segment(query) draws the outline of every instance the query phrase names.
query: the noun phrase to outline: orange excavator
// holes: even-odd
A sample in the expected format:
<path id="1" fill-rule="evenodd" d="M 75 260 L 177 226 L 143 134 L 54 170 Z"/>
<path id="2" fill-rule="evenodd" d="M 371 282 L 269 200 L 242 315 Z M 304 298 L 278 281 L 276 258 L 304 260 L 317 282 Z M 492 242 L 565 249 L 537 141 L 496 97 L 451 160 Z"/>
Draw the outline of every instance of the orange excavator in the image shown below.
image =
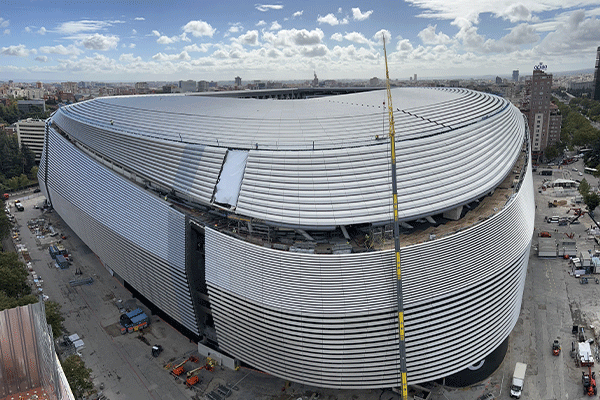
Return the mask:
<path id="1" fill-rule="evenodd" d="M 597 391 L 595 377 L 595 372 L 590 371 L 592 366 L 588 367 L 588 372 L 582 371 L 582 376 L 583 394 L 591 397 L 597 394 Z"/>

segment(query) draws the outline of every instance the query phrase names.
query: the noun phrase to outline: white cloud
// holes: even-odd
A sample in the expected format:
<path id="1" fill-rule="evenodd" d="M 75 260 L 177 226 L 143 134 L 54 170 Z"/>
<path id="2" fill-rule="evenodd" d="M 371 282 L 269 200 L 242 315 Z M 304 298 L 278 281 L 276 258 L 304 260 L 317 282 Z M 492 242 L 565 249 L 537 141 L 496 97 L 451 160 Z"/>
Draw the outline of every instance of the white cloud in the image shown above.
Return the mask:
<path id="1" fill-rule="evenodd" d="M 181 41 L 187 42 L 191 42 L 191 39 L 188 38 L 186 33 L 185 32 L 181 34 L 181 35 L 169 37 L 164 35 L 159 37 L 156 42 L 160 44 L 170 44 Z"/>
<path id="2" fill-rule="evenodd" d="M 343 39 L 343 35 L 341 33 L 337 32 L 331 36 L 331 39 L 336 41 L 341 42 Z"/>
<path id="3" fill-rule="evenodd" d="M 256 25 L 257 27 L 261 26 L 265 26 L 267 24 L 264 20 L 260 20 Z"/>
<path id="4" fill-rule="evenodd" d="M 381 39 L 385 36 L 386 43 L 390 44 L 392 38 L 391 34 L 388 30 L 384 29 L 381 29 L 373 35 L 372 40 L 381 45 L 383 44 L 383 39 Z"/>
<path id="5" fill-rule="evenodd" d="M 47 31 L 46 28 L 42 26 L 37 32 L 37 33 L 41 35 L 45 35 Z"/>
<path id="6" fill-rule="evenodd" d="M 146 19 L 143 17 L 135 17 L 134 20 L 137 21 L 143 21 Z"/>
<path id="7" fill-rule="evenodd" d="M 303 10 L 299 10 L 301 11 L 297 11 L 292 14 L 292 18 L 294 18 L 299 17 L 303 15 Z"/>
<path id="8" fill-rule="evenodd" d="M 3 32 L 4 35 L 9 35 L 10 33 L 10 29 L 5 29 Z"/>
<path id="9" fill-rule="evenodd" d="M 241 35 L 237 38 L 232 40 L 242 45 L 246 45 L 255 46 L 259 44 L 258 39 L 258 31 L 256 30 L 253 30 L 249 31 L 245 32 L 247 33 Z"/>
<path id="10" fill-rule="evenodd" d="M 277 21 L 273 21 L 269 30 L 274 31 L 282 29 L 282 27 Z"/>
<path id="11" fill-rule="evenodd" d="M 437 25 L 428 25 L 428 27 L 419 32 L 418 36 L 422 41 L 426 45 L 436 45 L 441 44 L 445 45 L 448 44 L 452 41 L 449 36 L 441 32 L 437 33 L 436 32 Z"/>
<path id="12" fill-rule="evenodd" d="M 358 8 L 352 8 L 353 18 L 354 20 L 361 21 L 368 19 L 369 17 L 373 12 L 373 10 L 370 10 L 363 13 L 361 12 L 360 8 L 356 7 Z"/>
<path id="13" fill-rule="evenodd" d="M 410 52 L 414 50 L 413 46 L 408 39 L 403 39 L 401 37 L 397 38 L 399 39 L 396 46 L 396 50 L 402 53 Z"/>
<path id="14" fill-rule="evenodd" d="M 132 29 L 132 35 L 136 35 L 137 34 L 137 30 L 136 29 Z"/>
<path id="15" fill-rule="evenodd" d="M 124 53 L 126 54 L 121 54 L 119 58 L 119 61 L 126 62 L 130 62 L 128 63 L 135 62 L 140 62 L 142 61 L 141 57 L 134 57 L 132 53 Z"/>
<path id="16" fill-rule="evenodd" d="M 117 47 L 119 40 L 118 36 L 110 35 L 104 35 L 96 33 L 84 38 L 81 43 L 84 47 L 88 49 L 106 51 Z"/>
<path id="17" fill-rule="evenodd" d="M 0 18 L 0 28 L 5 28 L 9 26 L 10 22 L 9 20 L 6 20 L 1 17 Z"/>
<path id="18" fill-rule="evenodd" d="M 186 24 L 182 29 L 187 33 L 191 33 L 195 37 L 207 36 L 212 37 L 216 30 L 208 23 L 201 20 L 194 20 L 196 21 L 191 21 Z"/>
<path id="19" fill-rule="evenodd" d="M 341 7 L 339 7 L 337 12 L 340 13 L 342 13 L 343 12 Z"/>
<path id="20" fill-rule="evenodd" d="M 73 45 L 70 45 L 66 47 L 62 45 L 55 46 L 43 46 L 38 49 L 42 53 L 50 54 L 71 55 L 78 55 L 82 53 L 82 50 Z"/>
<path id="21" fill-rule="evenodd" d="M 349 41 L 361 44 L 368 44 L 369 40 L 361 33 L 357 32 L 349 32 L 351 33 L 346 33 L 344 36 L 345 39 Z"/>
<path id="22" fill-rule="evenodd" d="M 283 9 L 283 5 L 276 5 L 260 4 L 256 4 L 255 7 L 258 11 L 265 12 L 271 10 L 278 10 Z"/>
<path id="23" fill-rule="evenodd" d="M 235 22 L 237 23 L 232 23 L 229 29 L 228 30 L 229 33 L 237 33 L 243 30 L 243 25 L 239 22 Z"/>
<path id="24" fill-rule="evenodd" d="M 168 55 L 160 52 L 151 57 L 153 58 L 152 59 L 159 61 L 188 61 L 192 59 L 186 51 L 182 51 L 181 53 L 177 54 L 170 54 Z"/>
<path id="25" fill-rule="evenodd" d="M 198 45 L 194 43 L 195 44 L 189 45 L 184 47 L 183 50 L 189 52 L 201 52 L 206 53 L 211 45 L 212 44 L 202 43 L 199 47 Z"/>
<path id="26" fill-rule="evenodd" d="M 309 31 L 305 29 L 299 30 L 295 29 L 285 30 L 281 30 L 276 33 L 267 32 L 263 33 L 263 39 L 275 46 L 283 47 L 300 46 L 310 46 L 320 44 L 324 36 L 323 30 L 317 28 L 316 30 Z"/>
<path id="27" fill-rule="evenodd" d="M 33 52 L 32 50 L 26 48 L 26 46 L 22 44 L 18 44 L 20 45 L 16 45 L 5 47 L 0 48 L 0 54 L 3 55 L 10 56 L 25 57 L 29 55 L 29 54 Z"/>
<path id="28" fill-rule="evenodd" d="M 152 35 L 158 37 L 162 36 L 161 35 L 160 32 L 156 30 L 152 30 Z"/>
<path id="29" fill-rule="evenodd" d="M 135 48 L 136 46 L 136 44 L 134 43 L 130 43 L 128 47 L 131 48 Z"/>
<path id="30" fill-rule="evenodd" d="M 325 16 L 324 17 L 320 15 L 318 16 L 317 20 L 320 24 L 324 24 L 322 23 L 328 24 L 332 26 L 335 26 L 341 24 L 347 24 L 349 19 L 345 18 L 344 18 L 340 20 L 332 13 L 330 13 Z"/>
<path id="31" fill-rule="evenodd" d="M 157 43 L 162 44 L 170 44 L 175 42 L 176 40 L 173 39 L 166 36 L 160 36 L 156 41 Z"/>
<path id="32" fill-rule="evenodd" d="M 48 57 L 46 56 L 37 56 L 35 59 L 35 61 L 42 62 L 46 62 L 48 61 Z"/>
<path id="33" fill-rule="evenodd" d="M 30 27 L 28 26 L 24 28 L 24 30 L 26 33 L 30 33 L 32 31 Z"/>
<path id="34" fill-rule="evenodd" d="M 327 55 L 329 52 L 328 48 L 324 45 L 322 44 L 321 44 L 313 46 L 309 46 L 301 48 L 300 52 L 303 56 L 308 57 L 321 57 Z"/>
<path id="35" fill-rule="evenodd" d="M 93 32 L 102 30 L 115 24 L 116 23 L 120 23 L 123 21 L 108 21 L 86 20 L 82 20 L 80 21 L 70 21 L 61 23 L 56 29 L 58 33 L 70 35 L 83 32 Z"/>

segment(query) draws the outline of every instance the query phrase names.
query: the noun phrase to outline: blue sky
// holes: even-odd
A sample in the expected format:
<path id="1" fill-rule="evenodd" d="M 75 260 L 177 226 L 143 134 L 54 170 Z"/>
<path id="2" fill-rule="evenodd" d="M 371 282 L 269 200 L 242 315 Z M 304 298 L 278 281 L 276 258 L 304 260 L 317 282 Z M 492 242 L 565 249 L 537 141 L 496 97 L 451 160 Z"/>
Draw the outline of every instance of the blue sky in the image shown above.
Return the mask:
<path id="1" fill-rule="evenodd" d="M 245 83 L 254 80 L 311 80 L 314 70 L 320 79 L 365 79 L 385 76 L 381 35 L 386 37 L 391 79 L 406 79 L 416 73 L 419 78 L 494 75 L 510 75 L 513 69 L 519 69 L 522 75 L 530 74 L 534 65 L 542 62 L 548 66 L 548 73 L 593 68 L 595 64 L 596 49 L 600 44 L 600 2 L 596 0 L 533 0 L 512 1 L 452 0 L 360 1 L 352 2 L 312 1 L 280 1 L 265 3 L 239 1 L 162 1 L 120 0 L 96 1 L 0 0 L 0 80 L 86 81 L 205 80 L 231 81 L 239 75 Z"/>

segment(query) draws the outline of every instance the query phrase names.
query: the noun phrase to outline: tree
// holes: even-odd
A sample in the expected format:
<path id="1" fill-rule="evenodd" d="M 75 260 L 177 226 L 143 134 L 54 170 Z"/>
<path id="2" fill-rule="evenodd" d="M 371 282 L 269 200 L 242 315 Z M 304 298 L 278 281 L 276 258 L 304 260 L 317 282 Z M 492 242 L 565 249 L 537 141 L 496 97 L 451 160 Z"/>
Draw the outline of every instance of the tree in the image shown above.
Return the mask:
<path id="1" fill-rule="evenodd" d="M 27 282 L 27 278 L 28 274 L 22 262 L 19 261 L 16 253 L 12 253 L 0 252 L 0 278 L 0 291 L 4 292 L 6 296 L 13 298 L 20 298 L 31 294 L 31 288 Z"/>
<path id="2" fill-rule="evenodd" d="M 579 186 L 579 190 L 580 194 L 584 195 L 584 196 L 589 193 L 590 187 L 590 186 L 586 179 L 584 177 L 581 181 Z"/>
<path id="3" fill-rule="evenodd" d="M 63 330 L 62 322 L 65 320 L 61 313 L 61 307 L 59 303 L 49 301 L 45 303 L 46 319 L 47 323 L 51 326 L 53 335 L 56 338 L 62 334 Z"/>
<path id="4" fill-rule="evenodd" d="M 587 194 L 584 197 L 584 202 L 590 212 L 593 212 L 596 207 L 600 204 L 600 197 L 597 193 L 592 192 Z"/>
<path id="5" fill-rule="evenodd" d="M 90 378 L 92 370 L 85 367 L 84 361 L 77 355 L 73 355 L 62 361 L 62 367 L 66 378 L 75 397 L 80 398 L 88 391 L 92 390 L 94 386 Z"/>
<path id="6" fill-rule="evenodd" d="M 5 293 L 0 291 L 0 311 L 26 305 L 31 304 L 37 303 L 39 300 L 37 296 L 33 295 L 27 295 L 20 298 L 16 298 L 8 297 Z"/>
<path id="7" fill-rule="evenodd" d="M 11 224 L 5 212 L 3 212 L 3 211 L 5 207 L 5 203 L 3 199 L 0 199 L 0 241 L 9 235 L 11 227 Z"/>

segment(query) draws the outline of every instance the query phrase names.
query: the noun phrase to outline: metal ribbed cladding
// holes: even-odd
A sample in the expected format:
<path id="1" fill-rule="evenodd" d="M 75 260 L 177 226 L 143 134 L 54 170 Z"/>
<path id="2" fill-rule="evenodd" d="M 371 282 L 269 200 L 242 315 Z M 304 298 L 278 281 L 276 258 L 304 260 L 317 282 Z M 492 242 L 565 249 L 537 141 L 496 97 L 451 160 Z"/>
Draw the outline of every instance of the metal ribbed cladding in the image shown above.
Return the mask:
<path id="1" fill-rule="evenodd" d="M 388 143 L 375 139 L 386 131 L 383 110 L 380 106 L 385 93 L 369 92 L 361 94 L 333 96 L 319 99 L 274 101 L 193 96 L 144 96 L 101 98 L 61 108 L 52 118 L 63 130 L 98 153 L 146 178 L 188 195 L 201 204 L 209 204 L 227 148 L 249 149 L 249 156 L 235 214 L 291 226 L 331 226 L 388 221 L 392 219 L 389 173 L 387 166 Z M 520 153 L 525 134 L 521 113 L 505 99 L 464 89 L 394 89 L 403 110 L 396 111 L 397 155 L 400 220 L 411 220 L 454 208 L 484 195 L 495 188 L 506 176 Z"/>
<path id="2" fill-rule="evenodd" d="M 337 388 L 375 388 L 395 386 L 398 381 L 398 338 L 395 299 L 393 250 L 343 255 L 322 255 L 291 253 L 269 249 L 244 242 L 207 228 L 206 233 L 206 278 L 220 346 L 234 356 L 255 367 L 283 378 L 312 385 Z M 501 211 L 468 229 L 425 243 L 404 247 L 402 251 L 408 378 L 410 384 L 434 380 L 462 370 L 484 358 L 505 340 L 514 326 L 519 315 L 533 228 L 534 210 L 532 174 L 529 168 L 520 190 Z"/>
<path id="3" fill-rule="evenodd" d="M 88 146 L 98 153 L 148 179 L 192 196 L 200 202 L 206 204 L 210 202 L 223 160 L 227 148 L 212 147 L 168 141 L 130 135 L 123 135 L 118 132 L 105 130 L 70 119 L 61 114 L 56 114 L 53 120 L 62 130 Z"/>
<path id="4" fill-rule="evenodd" d="M 185 272 L 185 218 L 183 214 L 173 209 L 166 203 L 109 170 L 83 153 L 51 128 L 49 134 L 49 165 L 47 186 L 55 209 L 74 232 L 99 256 L 102 261 L 158 307 L 192 332 L 199 333 L 192 305 L 189 286 Z"/>

